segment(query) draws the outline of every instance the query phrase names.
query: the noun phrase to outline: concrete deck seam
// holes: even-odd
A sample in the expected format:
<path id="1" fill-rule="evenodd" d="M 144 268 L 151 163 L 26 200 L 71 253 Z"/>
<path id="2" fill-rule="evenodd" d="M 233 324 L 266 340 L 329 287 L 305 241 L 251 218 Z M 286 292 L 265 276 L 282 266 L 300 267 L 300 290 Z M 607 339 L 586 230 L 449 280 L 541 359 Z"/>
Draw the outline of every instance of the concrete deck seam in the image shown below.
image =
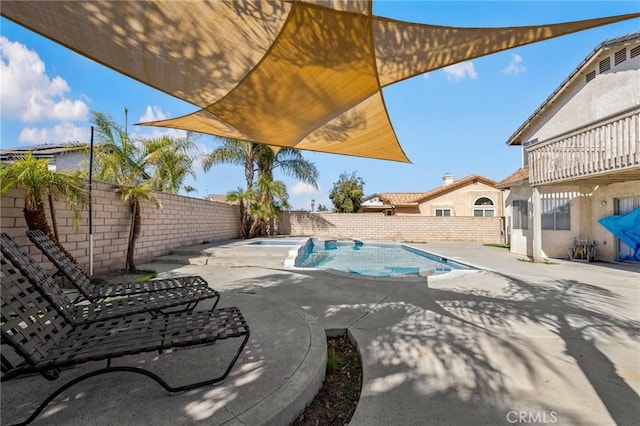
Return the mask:
<path id="1" fill-rule="evenodd" d="M 400 288 L 405 286 L 408 282 L 403 281 L 395 287 L 386 295 L 381 299 L 373 304 L 374 305 L 370 308 L 358 318 L 354 320 L 354 321 L 347 325 L 346 329 L 348 330 L 353 327 L 367 316 L 381 304 L 399 290 Z"/>

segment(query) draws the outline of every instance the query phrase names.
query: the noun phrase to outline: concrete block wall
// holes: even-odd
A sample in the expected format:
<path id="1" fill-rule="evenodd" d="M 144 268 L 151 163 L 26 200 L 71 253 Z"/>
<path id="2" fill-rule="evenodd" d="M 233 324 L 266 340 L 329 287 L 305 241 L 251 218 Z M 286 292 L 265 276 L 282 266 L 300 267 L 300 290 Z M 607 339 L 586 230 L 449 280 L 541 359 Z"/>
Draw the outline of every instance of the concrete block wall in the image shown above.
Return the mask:
<path id="1" fill-rule="evenodd" d="M 137 265 L 146 262 L 155 257 L 167 254 L 174 248 L 213 241 L 240 238 L 239 209 L 228 204 L 164 193 L 156 193 L 164 208 L 157 210 L 151 202 L 142 201 L 142 229 L 136 244 L 135 258 Z M 94 273 L 98 274 L 124 268 L 125 259 L 131 219 L 129 208 L 114 191 L 114 185 L 94 181 L 92 194 L 94 257 Z M 88 212 L 83 210 L 77 231 L 72 227 L 72 214 L 64 201 L 55 201 L 55 211 L 61 243 L 85 269 L 89 270 L 89 241 Z M 15 238 L 22 246 L 26 246 L 31 254 L 48 270 L 53 270 L 53 265 L 43 259 L 39 250 L 31 244 L 25 234 L 27 229 L 23 214 L 24 200 L 24 191 L 20 189 L 12 189 L 0 199 L 1 230 Z M 48 217 L 50 218 L 48 203 L 44 202 Z"/>
<path id="2" fill-rule="evenodd" d="M 288 212 L 283 215 L 283 219 L 279 230 L 280 234 L 289 234 L 295 236 L 311 236 L 341 239 L 350 239 L 383 240 L 413 242 L 452 242 L 503 243 L 503 221 L 501 217 L 462 217 L 394 216 L 387 216 L 377 213 L 364 213 L 352 214 L 330 213 Z"/>

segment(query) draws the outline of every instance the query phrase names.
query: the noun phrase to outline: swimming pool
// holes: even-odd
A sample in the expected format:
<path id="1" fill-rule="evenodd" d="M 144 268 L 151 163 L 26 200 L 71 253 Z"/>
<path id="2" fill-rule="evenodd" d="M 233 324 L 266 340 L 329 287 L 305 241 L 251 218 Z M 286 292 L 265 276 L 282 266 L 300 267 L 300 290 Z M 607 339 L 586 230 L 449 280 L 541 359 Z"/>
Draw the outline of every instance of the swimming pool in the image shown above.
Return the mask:
<path id="1" fill-rule="evenodd" d="M 441 274 L 454 270 L 469 269 L 473 268 L 403 244 L 371 243 L 365 243 L 360 241 L 344 242 L 339 242 L 335 240 L 326 240 L 310 239 L 299 253 L 295 260 L 295 266 L 302 268 L 315 268 L 332 269 L 353 274 L 384 277 L 403 276 L 423 276 Z"/>

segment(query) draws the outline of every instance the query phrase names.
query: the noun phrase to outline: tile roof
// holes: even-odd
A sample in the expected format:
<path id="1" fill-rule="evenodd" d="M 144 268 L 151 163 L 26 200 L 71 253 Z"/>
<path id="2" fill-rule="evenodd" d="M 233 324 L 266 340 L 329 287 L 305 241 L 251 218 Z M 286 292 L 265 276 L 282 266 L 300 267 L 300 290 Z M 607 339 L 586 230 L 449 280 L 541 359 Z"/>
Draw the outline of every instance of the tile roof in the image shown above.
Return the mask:
<path id="1" fill-rule="evenodd" d="M 442 186 L 427 192 L 397 193 L 380 193 L 381 199 L 387 203 L 396 206 L 417 206 L 419 203 L 443 194 L 467 185 L 476 181 L 480 181 L 485 184 L 491 186 L 496 186 L 496 182 L 492 180 L 476 174 L 475 174 L 455 181 L 447 185 Z"/>
<path id="2" fill-rule="evenodd" d="M 503 180 L 497 183 L 496 187 L 501 189 L 508 188 L 513 186 L 517 186 L 528 183 L 529 173 L 529 166 L 524 166 Z"/>
<path id="3" fill-rule="evenodd" d="M 418 200 L 422 198 L 426 193 L 420 192 L 422 193 L 380 193 L 380 198 L 386 203 L 393 205 L 418 205 Z"/>

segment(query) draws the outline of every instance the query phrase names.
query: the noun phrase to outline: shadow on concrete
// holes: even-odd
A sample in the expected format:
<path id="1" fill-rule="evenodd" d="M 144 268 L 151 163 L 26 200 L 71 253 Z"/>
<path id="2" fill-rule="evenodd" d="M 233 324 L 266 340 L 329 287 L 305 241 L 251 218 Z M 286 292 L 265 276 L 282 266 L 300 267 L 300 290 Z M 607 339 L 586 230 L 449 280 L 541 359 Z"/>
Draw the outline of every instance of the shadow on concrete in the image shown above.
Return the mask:
<path id="1" fill-rule="evenodd" d="M 614 362 L 601 349 L 611 335 L 623 340 L 636 341 L 640 336 L 640 322 L 627 317 L 621 306 L 621 296 L 605 288 L 573 280 L 564 279 L 535 283 L 500 273 L 480 272 L 502 282 L 500 292 L 489 292 L 473 286 L 474 274 L 466 275 L 461 283 L 466 289 L 430 288 L 424 283 L 327 277 L 327 273 L 319 271 L 274 272 L 265 276 L 238 281 L 236 291 L 266 294 L 286 300 L 308 311 L 322 322 L 325 328 L 348 328 L 358 340 L 364 363 L 375 367 L 376 375 L 365 382 L 361 402 L 368 399 L 366 413 L 356 411 L 355 423 L 384 420 L 384 413 L 375 409 L 377 398 L 391 399 L 400 406 L 411 403 L 410 393 L 420 394 L 423 415 L 427 409 L 431 420 L 451 421 L 451 407 L 458 407 L 472 419 L 477 414 L 489 424 L 495 422 L 505 423 L 505 417 L 510 410 L 525 410 L 550 416 L 549 395 L 540 395 L 540 390 L 557 391 L 558 387 L 582 394 L 590 395 L 588 388 L 580 389 L 587 381 L 616 424 L 632 424 L 639 416 L 640 396 L 620 373 Z M 563 403 L 564 395 L 559 395 L 554 414 L 562 423 L 575 424 L 583 422 L 585 418 L 570 395 L 565 397 L 571 402 Z M 582 374 L 567 371 L 561 366 L 572 360 Z M 529 334 L 544 336 L 548 340 L 524 339 Z M 408 408 L 406 422 L 416 421 Z"/>

